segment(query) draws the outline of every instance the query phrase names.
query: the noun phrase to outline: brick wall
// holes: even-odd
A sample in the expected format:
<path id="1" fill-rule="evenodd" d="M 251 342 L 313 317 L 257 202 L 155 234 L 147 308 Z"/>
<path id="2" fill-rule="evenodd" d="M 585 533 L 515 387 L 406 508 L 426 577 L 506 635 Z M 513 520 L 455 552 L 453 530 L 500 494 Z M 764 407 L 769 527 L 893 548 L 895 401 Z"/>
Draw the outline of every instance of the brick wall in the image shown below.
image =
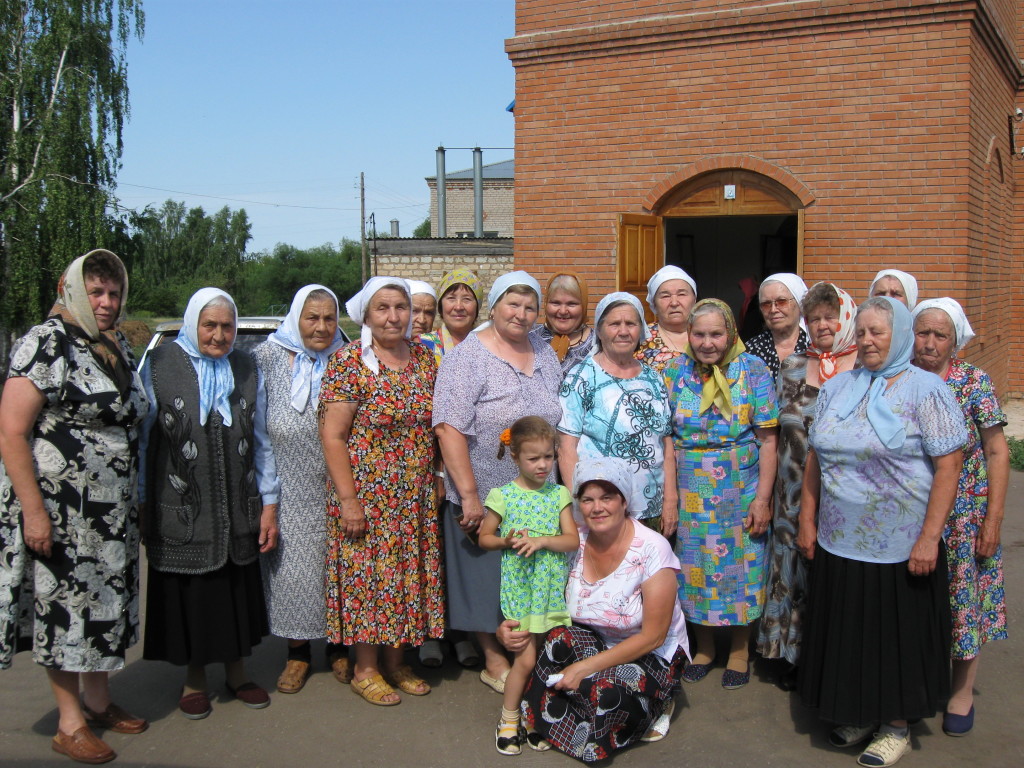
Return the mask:
<path id="1" fill-rule="evenodd" d="M 497 237 L 511 237 L 513 233 L 514 207 L 514 187 L 512 179 L 502 180 L 485 180 L 483 188 L 483 227 L 485 232 L 497 232 Z M 446 228 L 448 237 L 455 237 L 461 232 L 473 233 L 474 229 L 474 194 L 472 181 L 448 180 L 446 184 Z M 428 181 L 430 192 L 430 208 L 431 236 L 438 237 L 437 218 L 437 195 L 436 182 Z"/>
<path id="2" fill-rule="evenodd" d="M 496 278 L 502 274 L 513 270 L 514 257 L 511 239 L 482 241 L 469 239 L 425 239 L 405 238 L 378 241 L 378 254 L 370 259 L 376 274 L 423 280 L 436 287 L 445 273 L 457 267 L 471 270 L 480 277 L 484 296 Z"/>
<path id="3" fill-rule="evenodd" d="M 814 197 L 805 214 L 803 273 L 808 283 L 830 278 L 861 300 L 875 271 L 889 265 L 916 273 L 923 297 L 948 294 L 964 301 L 980 334 L 967 355 L 992 368 L 1002 391 L 1024 393 L 1020 334 L 1009 331 L 1021 325 L 1020 229 L 1014 173 L 1023 161 L 1008 159 L 1006 116 L 1014 107 L 1016 53 L 992 38 L 1018 39 L 1021 3 L 992 2 L 992 15 L 977 16 L 981 4 L 895 0 L 802 3 L 702 2 L 678 3 L 517 0 L 517 36 L 505 44 L 516 69 L 516 265 L 542 278 L 571 263 L 586 271 L 595 293 L 615 289 L 617 215 L 647 212 L 641 202 L 661 182 L 703 158 L 739 154 L 761 158 L 797 178 Z M 644 18 L 647 8 L 662 15 L 699 10 L 678 19 Z M 994 172 L 990 144 L 1001 153 L 1002 180 Z M 996 26 L 1008 16 L 1019 20 L 1011 30 Z M 587 29 L 588 23 L 628 22 Z"/>

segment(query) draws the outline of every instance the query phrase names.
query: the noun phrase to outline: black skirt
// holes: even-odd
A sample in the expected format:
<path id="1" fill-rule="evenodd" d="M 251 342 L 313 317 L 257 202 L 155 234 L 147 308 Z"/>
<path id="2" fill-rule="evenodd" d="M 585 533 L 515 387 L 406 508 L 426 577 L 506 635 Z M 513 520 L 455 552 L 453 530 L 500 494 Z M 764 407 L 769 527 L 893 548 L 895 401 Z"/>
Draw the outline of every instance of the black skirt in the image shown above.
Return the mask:
<path id="1" fill-rule="evenodd" d="M 898 720 L 911 720 L 932 717 L 950 692 L 950 651 L 952 627 L 948 592 L 945 546 L 940 543 L 936 569 L 927 576 L 910 576 L 907 562 L 892 564 L 865 563 L 831 554 L 818 545 L 812 564 L 806 622 L 800 666 L 799 689 L 803 705 L 818 708 L 823 719 L 839 724 L 865 726 Z"/>
<path id="2" fill-rule="evenodd" d="M 214 572 L 196 575 L 161 572 L 149 567 L 148 576 L 144 653 L 144 659 L 166 661 L 178 665 L 200 665 L 232 662 L 251 655 L 253 649 L 269 631 L 262 586 L 259 561 L 240 566 L 230 562 Z"/>

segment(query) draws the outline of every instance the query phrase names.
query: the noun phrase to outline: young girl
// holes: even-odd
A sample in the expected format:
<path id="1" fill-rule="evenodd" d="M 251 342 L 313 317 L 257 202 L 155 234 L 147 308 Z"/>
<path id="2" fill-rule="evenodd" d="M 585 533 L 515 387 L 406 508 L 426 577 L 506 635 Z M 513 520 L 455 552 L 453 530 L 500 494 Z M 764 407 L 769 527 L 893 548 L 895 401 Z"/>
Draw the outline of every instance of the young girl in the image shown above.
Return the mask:
<path id="1" fill-rule="evenodd" d="M 503 435 L 498 457 L 502 458 L 507 445 L 520 472 L 515 481 L 490 491 L 485 501 L 485 508 L 494 514 L 485 515 L 479 531 L 479 544 L 483 549 L 504 550 L 501 565 L 500 602 L 503 615 L 520 623 L 519 629 L 532 632 L 536 642 L 553 627 L 570 625 L 565 599 L 568 565 L 565 553 L 575 551 L 579 545 L 579 537 L 572 513 L 570 491 L 547 480 L 555 464 L 555 429 L 536 415 L 518 419 Z M 536 661 L 537 648 L 535 642 L 517 653 L 505 683 L 501 718 L 496 731 L 496 748 L 502 754 L 519 755 L 525 734 L 520 725 L 519 707 L 525 687 Z M 539 740 L 529 742 L 534 749 L 543 750 L 550 746 Z"/>

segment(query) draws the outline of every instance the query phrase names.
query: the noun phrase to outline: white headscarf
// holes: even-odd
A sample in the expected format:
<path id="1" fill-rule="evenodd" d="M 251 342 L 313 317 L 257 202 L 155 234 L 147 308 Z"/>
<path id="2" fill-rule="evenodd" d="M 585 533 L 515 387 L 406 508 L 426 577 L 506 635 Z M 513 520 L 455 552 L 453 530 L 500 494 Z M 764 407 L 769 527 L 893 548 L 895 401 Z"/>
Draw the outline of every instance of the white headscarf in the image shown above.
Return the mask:
<path id="1" fill-rule="evenodd" d="M 801 312 L 801 303 L 808 290 L 804 281 L 799 275 L 792 273 L 776 273 L 764 279 L 760 285 L 758 291 L 758 300 L 760 303 L 760 291 L 767 283 L 774 282 L 780 283 L 786 287 L 796 301 L 800 327 L 807 333 L 807 328 Z"/>
<path id="2" fill-rule="evenodd" d="M 517 286 L 524 286 L 532 290 L 536 295 L 539 309 L 542 298 L 541 288 L 537 280 L 525 271 L 518 270 L 499 276 L 493 283 L 488 293 L 487 300 L 489 314 L 510 288 Z M 480 332 L 491 325 L 489 320 L 476 328 L 473 332 Z"/>
<path id="3" fill-rule="evenodd" d="M 881 279 L 885 277 L 892 277 L 898 280 L 902 284 L 907 300 L 908 309 L 912 310 L 916 307 L 918 296 L 918 286 L 916 278 L 912 275 L 906 272 L 896 269 L 883 269 L 876 274 L 869 288 L 869 297 L 872 296 L 876 283 Z"/>
<path id="4" fill-rule="evenodd" d="M 339 305 L 336 295 L 330 289 L 318 284 L 310 284 L 296 292 L 287 315 L 281 325 L 268 339 L 296 354 L 292 367 L 290 401 L 292 406 L 297 412 L 302 413 L 310 401 L 315 402 L 318 398 L 322 375 L 332 354 L 345 343 L 340 330 L 336 330 L 332 343 L 325 349 L 320 351 L 309 349 L 303 345 L 299 322 L 307 299 L 310 293 L 317 290 L 325 291 L 333 298 L 337 312 Z"/>
<path id="5" fill-rule="evenodd" d="M 232 426 L 232 417 L 229 398 L 234 388 L 233 372 L 228 358 L 232 350 L 218 358 L 210 357 L 199 352 L 198 326 L 202 310 L 213 300 L 221 296 L 229 302 L 235 316 L 235 325 L 237 329 L 237 309 L 231 296 L 222 290 L 212 287 L 205 287 L 196 292 L 190 299 L 184 314 L 183 326 L 175 342 L 188 354 L 196 368 L 199 385 L 199 404 L 200 426 L 207 423 L 211 409 L 215 408 L 221 416 L 225 426 Z"/>
<path id="6" fill-rule="evenodd" d="M 626 460 L 615 457 L 597 457 L 595 458 L 581 458 L 575 467 L 572 480 L 574 497 L 578 496 L 581 488 L 586 483 L 598 480 L 610 483 L 626 498 L 628 512 L 636 513 L 645 509 L 647 504 L 646 500 L 642 498 L 642 494 L 637 494 L 634 485 L 634 474 Z"/>
<path id="7" fill-rule="evenodd" d="M 923 301 L 915 307 L 912 313 L 912 318 L 915 324 L 919 315 L 929 309 L 937 309 L 947 313 L 953 325 L 955 333 L 955 345 L 954 352 L 958 352 L 974 338 L 975 334 L 959 302 L 949 297 L 936 298 Z"/>
<path id="8" fill-rule="evenodd" d="M 619 302 L 627 302 L 636 310 L 641 324 L 641 331 L 640 342 L 646 341 L 650 336 L 650 330 L 645 320 L 643 308 L 636 296 L 627 292 L 614 292 L 601 299 L 595 310 L 594 328 L 596 332 L 606 311 L 611 304 Z M 599 343 L 595 343 L 591 349 L 590 356 L 594 356 L 598 350 Z"/>
<path id="9" fill-rule="evenodd" d="M 406 280 L 396 277 L 376 276 L 370 278 L 359 292 L 350 298 L 345 305 L 346 312 L 353 321 L 361 325 L 361 357 L 364 364 L 375 374 L 379 373 L 380 368 L 378 359 L 372 349 L 372 332 L 370 328 L 365 322 L 365 312 L 374 294 L 384 288 L 395 288 L 404 292 L 409 299 L 411 308 L 411 295 L 409 286 Z M 405 332 L 405 338 L 411 338 L 412 324 L 412 312 L 410 311 L 408 325 Z"/>
<path id="10" fill-rule="evenodd" d="M 648 291 L 647 298 L 648 303 L 652 312 L 656 314 L 655 297 L 661 285 L 668 281 L 678 279 L 683 280 L 691 286 L 695 295 L 697 292 L 697 287 L 694 279 L 678 266 L 672 265 L 667 265 L 653 274 L 647 284 Z"/>
<path id="11" fill-rule="evenodd" d="M 428 295 L 432 297 L 436 300 L 437 296 L 433 287 L 428 283 L 424 281 L 408 279 L 406 281 L 409 287 L 410 296 L 414 296 L 420 294 Z"/>

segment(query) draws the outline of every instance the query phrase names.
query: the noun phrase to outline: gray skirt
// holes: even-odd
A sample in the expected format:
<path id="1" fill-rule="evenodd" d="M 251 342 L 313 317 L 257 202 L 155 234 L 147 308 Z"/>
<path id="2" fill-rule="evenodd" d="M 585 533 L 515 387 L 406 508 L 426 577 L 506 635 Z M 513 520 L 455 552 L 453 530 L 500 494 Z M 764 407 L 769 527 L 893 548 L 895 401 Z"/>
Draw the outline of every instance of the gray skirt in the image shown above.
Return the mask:
<path id="1" fill-rule="evenodd" d="M 501 551 L 485 551 L 471 541 L 460 528 L 455 516 L 461 514 L 461 506 L 446 500 L 443 508 L 448 609 L 450 627 L 456 630 L 493 633 L 503 620 L 499 598 Z"/>

